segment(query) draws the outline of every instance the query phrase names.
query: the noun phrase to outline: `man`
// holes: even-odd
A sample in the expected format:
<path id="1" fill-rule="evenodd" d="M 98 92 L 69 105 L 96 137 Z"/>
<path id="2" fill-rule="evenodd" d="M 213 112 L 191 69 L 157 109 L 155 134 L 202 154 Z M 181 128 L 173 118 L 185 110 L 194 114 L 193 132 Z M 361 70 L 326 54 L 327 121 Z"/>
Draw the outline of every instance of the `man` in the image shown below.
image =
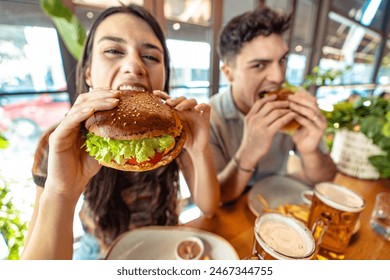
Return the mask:
<path id="1" fill-rule="evenodd" d="M 212 107 L 211 126 L 211 143 L 221 189 L 223 202 L 229 202 L 239 197 L 247 187 L 264 177 L 275 174 L 285 174 L 290 150 L 295 150 L 301 158 L 302 172 L 302 179 L 311 183 L 332 180 L 336 172 L 336 166 L 328 154 L 322 139 L 326 126 L 326 121 L 316 103 L 316 99 L 307 92 L 300 91 L 291 96 L 285 101 L 276 101 L 276 95 L 265 96 L 265 93 L 279 89 L 285 80 L 286 63 L 289 50 L 281 35 L 290 27 L 290 16 L 280 15 L 266 7 L 248 12 L 234 18 L 225 26 L 221 33 L 218 48 L 219 55 L 224 64 L 221 68 L 231 87 L 225 92 L 213 96 L 210 101 Z M 278 131 L 294 118 L 302 126 L 291 136 Z"/>

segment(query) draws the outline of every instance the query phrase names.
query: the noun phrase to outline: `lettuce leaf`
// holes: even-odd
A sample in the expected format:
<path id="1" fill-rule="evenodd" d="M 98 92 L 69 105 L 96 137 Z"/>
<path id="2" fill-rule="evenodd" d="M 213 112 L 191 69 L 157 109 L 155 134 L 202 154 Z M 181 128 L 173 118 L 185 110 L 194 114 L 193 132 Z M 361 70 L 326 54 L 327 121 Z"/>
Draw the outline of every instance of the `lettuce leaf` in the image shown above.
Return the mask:
<path id="1" fill-rule="evenodd" d="M 113 160 L 120 165 L 125 159 L 135 158 L 138 163 L 142 162 L 154 157 L 156 151 L 161 152 L 172 145 L 176 141 L 171 135 L 165 135 L 153 138 L 146 138 L 134 140 L 114 140 L 97 136 L 88 131 L 86 143 L 85 141 L 86 150 L 90 155 L 94 157 L 99 161 L 103 161 L 107 163 L 111 162 Z"/>

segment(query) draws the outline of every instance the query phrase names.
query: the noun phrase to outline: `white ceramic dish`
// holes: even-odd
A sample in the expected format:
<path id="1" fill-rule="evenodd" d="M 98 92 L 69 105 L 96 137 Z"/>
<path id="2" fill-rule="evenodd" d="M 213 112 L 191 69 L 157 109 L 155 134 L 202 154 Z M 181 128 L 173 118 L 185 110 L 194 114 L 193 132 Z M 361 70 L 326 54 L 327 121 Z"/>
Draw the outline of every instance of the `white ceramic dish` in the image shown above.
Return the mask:
<path id="1" fill-rule="evenodd" d="M 203 246 L 203 255 L 199 259 L 208 258 L 214 260 L 238 260 L 239 257 L 232 245 L 223 238 L 215 234 L 197 229 L 181 226 L 152 226 L 137 229 L 124 233 L 116 240 L 107 254 L 106 259 L 111 260 L 177 260 L 176 252 L 178 244 L 185 239 L 195 237 L 201 239 Z"/>
<path id="2" fill-rule="evenodd" d="M 299 181 L 289 177 L 283 176 L 275 176 L 277 175 L 264 178 L 253 185 L 251 189 L 248 194 L 248 205 L 251 212 L 257 216 L 262 213 L 265 207 L 265 203 L 261 203 L 261 198 L 263 198 L 271 209 L 274 209 L 281 205 L 288 204 L 300 204 L 304 203 L 301 194 L 304 191 L 310 190 L 311 188 L 303 183 Z"/>

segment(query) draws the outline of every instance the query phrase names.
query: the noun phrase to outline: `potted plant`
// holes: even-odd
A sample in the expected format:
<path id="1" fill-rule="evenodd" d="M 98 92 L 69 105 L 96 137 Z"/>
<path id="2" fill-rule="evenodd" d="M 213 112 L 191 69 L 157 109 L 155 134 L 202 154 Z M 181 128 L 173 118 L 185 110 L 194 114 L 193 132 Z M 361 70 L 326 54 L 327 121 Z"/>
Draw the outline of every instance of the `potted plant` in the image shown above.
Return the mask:
<path id="1" fill-rule="evenodd" d="M 368 98 L 360 98 L 353 102 L 343 101 L 338 103 L 333 106 L 333 110 L 329 112 L 323 111 L 327 121 L 327 135 L 335 135 L 333 141 L 330 141 L 333 158 L 341 171 L 349 175 L 365 179 L 390 178 L 390 101 L 379 97 L 370 97 Z"/>

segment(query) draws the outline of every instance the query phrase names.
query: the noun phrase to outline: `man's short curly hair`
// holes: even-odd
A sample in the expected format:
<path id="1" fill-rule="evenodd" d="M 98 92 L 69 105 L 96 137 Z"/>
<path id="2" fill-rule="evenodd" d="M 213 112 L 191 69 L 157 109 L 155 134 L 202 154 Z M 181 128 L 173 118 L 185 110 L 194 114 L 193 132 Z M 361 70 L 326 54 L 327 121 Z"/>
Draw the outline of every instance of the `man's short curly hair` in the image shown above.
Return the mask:
<path id="1" fill-rule="evenodd" d="M 281 15 L 267 7 L 263 7 L 242 14 L 231 19 L 222 30 L 219 37 L 218 48 L 217 50 L 220 58 L 224 63 L 230 62 L 234 62 L 235 58 L 240 52 L 244 44 L 250 41 L 259 35 L 268 36 L 275 33 L 281 35 L 290 27 L 291 15 Z"/>

